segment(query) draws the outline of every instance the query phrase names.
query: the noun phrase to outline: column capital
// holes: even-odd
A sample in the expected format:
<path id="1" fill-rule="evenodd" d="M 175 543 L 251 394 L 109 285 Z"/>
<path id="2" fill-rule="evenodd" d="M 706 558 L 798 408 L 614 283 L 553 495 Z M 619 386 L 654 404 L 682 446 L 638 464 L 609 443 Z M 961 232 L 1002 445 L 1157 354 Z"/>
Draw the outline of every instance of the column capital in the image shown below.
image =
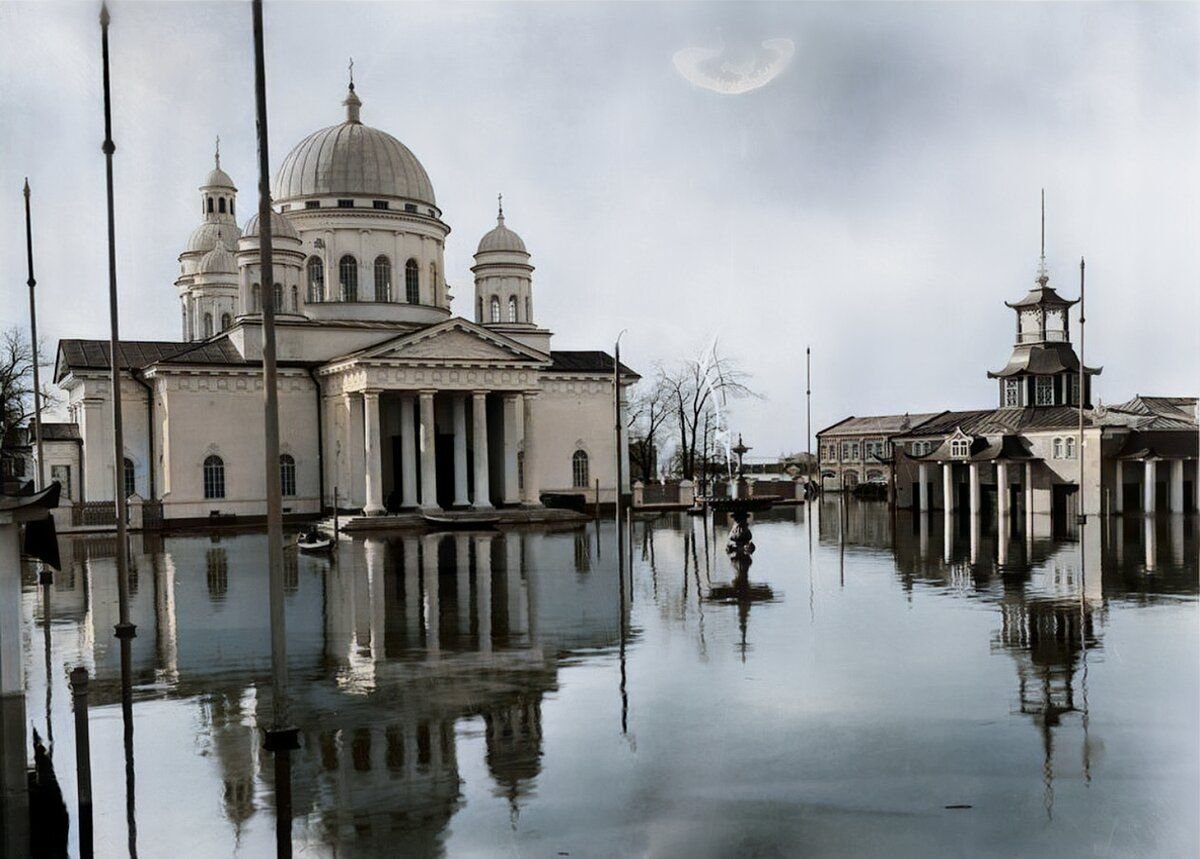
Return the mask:
<path id="1" fill-rule="evenodd" d="M 520 392 L 523 398 L 527 401 L 532 400 L 540 394 L 540 390 L 535 390 L 527 389 Z"/>
<path id="2" fill-rule="evenodd" d="M 363 391 L 343 391 L 342 396 L 345 401 L 349 401 L 355 398 L 363 396 Z"/>
<path id="3" fill-rule="evenodd" d="M 470 392 L 473 397 L 478 398 L 482 397 L 486 397 L 491 391 L 484 389 L 475 389 Z"/>
<path id="4" fill-rule="evenodd" d="M 361 391 L 363 396 L 369 398 L 377 399 L 383 391 L 383 389 L 377 388 L 368 388 Z"/>
<path id="5" fill-rule="evenodd" d="M 519 397 L 525 395 L 525 392 L 521 391 L 502 391 L 501 394 L 502 398 L 506 401 L 514 401 Z"/>
<path id="6" fill-rule="evenodd" d="M 422 389 L 418 391 L 418 396 L 422 399 L 432 399 L 438 391 L 435 389 Z"/>

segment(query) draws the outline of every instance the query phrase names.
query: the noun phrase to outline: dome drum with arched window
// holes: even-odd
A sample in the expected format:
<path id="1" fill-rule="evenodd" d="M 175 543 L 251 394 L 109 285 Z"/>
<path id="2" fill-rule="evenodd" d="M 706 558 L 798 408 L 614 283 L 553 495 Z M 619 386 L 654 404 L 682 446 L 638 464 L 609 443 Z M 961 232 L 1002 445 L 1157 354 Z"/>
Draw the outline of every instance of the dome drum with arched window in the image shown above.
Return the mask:
<path id="1" fill-rule="evenodd" d="M 530 255 L 522 238 L 506 225 L 502 207 L 498 212 L 496 226 L 482 237 L 474 256 L 475 264 L 471 269 L 475 276 L 475 320 L 484 325 L 500 327 L 507 334 L 533 347 L 545 350 L 549 348 L 549 335 L 537 328 L 533 315 L 532 274 L 534 268 L 530 262 Z"/>

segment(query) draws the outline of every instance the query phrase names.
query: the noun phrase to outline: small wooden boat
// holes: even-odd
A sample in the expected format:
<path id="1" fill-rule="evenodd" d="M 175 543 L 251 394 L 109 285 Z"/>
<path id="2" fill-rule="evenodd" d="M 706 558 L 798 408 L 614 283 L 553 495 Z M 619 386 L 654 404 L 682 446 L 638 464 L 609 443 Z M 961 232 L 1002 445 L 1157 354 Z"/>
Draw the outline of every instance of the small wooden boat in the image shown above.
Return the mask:
<path id="1" fill-rule="evenodd" d="M 327 534 L 316 532 L 317 533 L 302 534 L 297 537 L 296 545 L 299 551 L 309 553 L 321 553 L 328 552 L 334 547 L 334 541 L 333 537 Z"/>
<path id="2" fill-rule="evenodd" d="M 424 521 L 436 530 L 492 530 L 500 520 L 500 516 L 485 513 L 475 514 L 469 513 L 440 515 L 426 512 L 423 516 Z"/>

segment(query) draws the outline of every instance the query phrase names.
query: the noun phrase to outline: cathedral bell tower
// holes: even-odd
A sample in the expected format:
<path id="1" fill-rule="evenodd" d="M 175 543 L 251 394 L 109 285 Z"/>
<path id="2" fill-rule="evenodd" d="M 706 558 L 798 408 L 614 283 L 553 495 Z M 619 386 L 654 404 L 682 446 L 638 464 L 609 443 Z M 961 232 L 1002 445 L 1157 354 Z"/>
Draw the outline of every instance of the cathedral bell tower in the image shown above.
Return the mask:
<path id="1" fill-rule="evenodd" d="M 475 321 L 542 351 L 549 351 L 550 332 L 539 328 L 534 321 L 532 298 L 532 273 L 534 269 L 524 242 L 518 234 L 506 226 L 501 195 L 499 202 L 496 226 L 482 237 L 475 255 L 475 264 L 471 270 L 475 276 Z"/>
<path id="2" fill-rule="evenodd" d="M 181 338 L 186 341 L 202 340 L 226 328 L 237 312 L 236 297 L 236 267 L 232 266 L 232 253 L 241 234 L 236 222 L 235 205 L 237 190 L 230 176 L 220 168 L 219 137 L 214 155 L 214 166 L 200 186 L 201 222 L 193 232 L 184 251 L 179 256 L 180 274 L 175 283 L 181 303 Z"/>
<path id="3" fill-rule="evenodd" d="M 1062 298 L 1049 284 L 1045 253 L 1045 226 L 1043 193 L 1042 220 L 1042 248 L 1035 286 L 1018 302 L 1005 302 L 1016 314 L 1016 342 L 1008 363 L 1002 370 L 989 372 L 988 377 L 999 380 L 999 406 L 1004 408 L 1067 406 L 1077 407 L 1080 402 L 1079 379 L 1080 361 L 1070 341 L 1069 309 L 1079 301 Z M 1091 404 L 1091 377 L 1100 373 L 1102 368 L 1085 368 L 1085 389 L 1082 393 L 1085 407 Z"/>

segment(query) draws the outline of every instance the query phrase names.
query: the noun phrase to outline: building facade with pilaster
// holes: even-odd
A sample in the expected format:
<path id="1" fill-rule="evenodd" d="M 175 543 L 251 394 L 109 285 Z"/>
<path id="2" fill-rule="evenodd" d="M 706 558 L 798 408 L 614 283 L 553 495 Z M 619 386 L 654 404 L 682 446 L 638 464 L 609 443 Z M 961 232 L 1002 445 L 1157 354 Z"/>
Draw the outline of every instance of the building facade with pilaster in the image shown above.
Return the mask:
<path id="1" fill-rule="evenodd" d="M 344 120 L 305 137 L 284 159 L 272 182 L 273 278 L 269 284 L 260 271 L 258 215 L 237 226 L 237 187 L 217 161 L 200 186 L 201 220 L 178 257 L 179 341 L 122 341 L 119 351 L 126 456 L 118 475 L 113 466 L 108 341 L 60 340 L 55 375 L 81 440 L 76 484 L 82 501 L 112 501 L 116 490 L 161 502 L 165 520 L 265 515 L 262 369 L 263 303 L 274 301 L 281 424 L 281 477 L 285 513 L 310 515 L 335 506 L 374 515 L 398 511 L 537 506 L 548 493 L 576 495 L 609 503 L 615 497 L 614 370 L 612 357 L 601 351 L 556 351 L 535 312 L 531 254 L 499 208 L 496 227 L 481 238 L 474 256 L 474 295 L 460 316 L 445 279 L 444 248 L 449 231 L 425 168 L 397 138 L 361 123 L 362 103 L 351 84 L 343 103 Z M 625 370 L 620 397 L 638 376 Z"/>

